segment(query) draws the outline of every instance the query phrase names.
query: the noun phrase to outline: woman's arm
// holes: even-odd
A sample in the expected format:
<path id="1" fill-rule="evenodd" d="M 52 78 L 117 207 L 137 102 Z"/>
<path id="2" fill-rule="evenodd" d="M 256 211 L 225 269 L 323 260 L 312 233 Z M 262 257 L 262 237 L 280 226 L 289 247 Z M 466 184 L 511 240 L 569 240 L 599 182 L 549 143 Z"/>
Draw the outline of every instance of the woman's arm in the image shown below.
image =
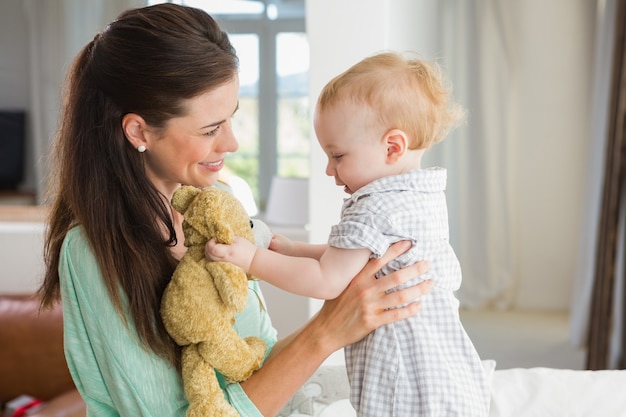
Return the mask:
<path id="1" fill-rule="evenodd" d="M 429 281 L 401 290 L 388 293 L 386 291 L 428 271 L 427 262 L 420 262 L 404 269 L 396 271 L 378 280 L 373 277 L 386 263 L 402 254 L 410 247 L 410 242 L 399 242 L 390 247 L 383 257 L 369 261 L 338 298 L 325 302 L 321 310 L 299 330 L 275 345 L 263 367 L 240 385 L 250 399 L 265 416 L 275 416 L 297 390 L 303 385 L 330 354 L 347 345 L 360 340 L 373 330 L 383 325 L 415 315 L 419 310 L 420 306 L 419 302 L 404 305 L 422 296 L 433 288 Z"/>

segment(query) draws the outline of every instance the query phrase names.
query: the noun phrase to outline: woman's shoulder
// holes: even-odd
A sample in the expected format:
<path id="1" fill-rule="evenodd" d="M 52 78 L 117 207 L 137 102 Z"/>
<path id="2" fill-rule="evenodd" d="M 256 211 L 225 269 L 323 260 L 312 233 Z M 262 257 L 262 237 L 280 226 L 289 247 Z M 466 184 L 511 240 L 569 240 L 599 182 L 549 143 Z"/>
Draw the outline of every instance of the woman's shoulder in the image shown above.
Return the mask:
<path id="1" fill-rule="evenodd" d="M 91 252 L 91 248 L 87 237 L 82 227 L 80 226 L 75 226 L 68 231 L 64 239 L 62 250 L 62 256 L 68 256 L 72 257 L 79 256 L 87 256 L 92 257 Z"/>
<path id="2" fill-rule="evenodd" d="M 86 242 L 87 238 L 82 227 L 80 226 L 75 226 L 70 229 L 67 232 L 64 240 L 66 245 L 70 242 L 77 242 L 81 243 Z"/>
<path id="3" fill-rule="evenodd" d="M 80 247 L 84 245 L 88 242 L 87 238 L 81 226 L 74 226 L 67 232 L 64 238 L 63 242 L 62 251 L 66 251 L 71 249 Z"/>
<path id="4" fill-rule="evenodd" d="M 71 280 L 76 276 L 81 277 L 81 285 L 85 285 L 91 281 L 98 281 L 99 273 L 99 267 L 86 235 L 80 226 L 76 226 L 68 231 L 64 239 L 63 245 L 60 254 L 60 271 L 62 279 Z"/>

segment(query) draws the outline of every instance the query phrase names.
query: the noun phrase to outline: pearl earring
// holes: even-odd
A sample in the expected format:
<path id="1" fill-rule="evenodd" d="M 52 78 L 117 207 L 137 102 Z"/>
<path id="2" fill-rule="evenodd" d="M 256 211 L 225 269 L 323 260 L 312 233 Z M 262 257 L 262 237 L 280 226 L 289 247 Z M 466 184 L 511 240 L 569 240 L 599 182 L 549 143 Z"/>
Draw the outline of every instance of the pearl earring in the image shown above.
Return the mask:
<path id="1" fill-rule="evenodd" d="M 146 151 L 146 147 L 144 145 L 140 145 L 137 149 L 138 152 L 142 153 Z"/>

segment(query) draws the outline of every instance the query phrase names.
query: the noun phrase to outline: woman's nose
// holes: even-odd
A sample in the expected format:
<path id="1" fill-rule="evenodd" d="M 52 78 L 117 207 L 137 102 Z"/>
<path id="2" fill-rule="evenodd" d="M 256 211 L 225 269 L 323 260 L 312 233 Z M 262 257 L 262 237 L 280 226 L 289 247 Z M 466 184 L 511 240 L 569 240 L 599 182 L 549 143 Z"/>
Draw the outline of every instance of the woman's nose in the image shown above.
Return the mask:
<path id="1" fill-rule="evenodd" d="M 234 152 L 238 149 L 239 145 L 232 128 L 230 121 L 229 121 L 223 125 L 224 131 L 220 142 L 218 151 L 223 152 Z"/>

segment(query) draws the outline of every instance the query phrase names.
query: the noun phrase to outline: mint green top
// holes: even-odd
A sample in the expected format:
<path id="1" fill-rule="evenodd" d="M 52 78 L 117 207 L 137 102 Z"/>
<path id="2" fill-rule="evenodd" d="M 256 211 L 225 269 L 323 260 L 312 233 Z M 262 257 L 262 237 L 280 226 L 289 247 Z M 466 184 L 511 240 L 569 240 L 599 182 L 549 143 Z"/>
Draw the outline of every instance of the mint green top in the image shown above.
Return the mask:
<path id="1" fill-rule="evenodd" d="M 61 251 L 59 268 L 64 317 L 64 340 L 67 362 L 76 386 L 86 403 L 88 417 L 105 416 L 164 417 L 184 416 L 188 405 L 184 394 L 180 375 L 168 362 L 143 348 L 131 322 L 126 326 L 112 304 L 102 278 L 101 273 L 86 237 L 78 226 L 68 232 Z M 245 311 L 237 316 L 235 327 L 240 336 L 259 336 L 268 344 L 268 352 L 276 342 L 276 332 L 267 313 L 258 283 L 251 280 L 248 302 Z M 262 416 L 238 384 L 227 384 L 221 379 L 223 391 L 230 404 L 243 416 Z"/>

